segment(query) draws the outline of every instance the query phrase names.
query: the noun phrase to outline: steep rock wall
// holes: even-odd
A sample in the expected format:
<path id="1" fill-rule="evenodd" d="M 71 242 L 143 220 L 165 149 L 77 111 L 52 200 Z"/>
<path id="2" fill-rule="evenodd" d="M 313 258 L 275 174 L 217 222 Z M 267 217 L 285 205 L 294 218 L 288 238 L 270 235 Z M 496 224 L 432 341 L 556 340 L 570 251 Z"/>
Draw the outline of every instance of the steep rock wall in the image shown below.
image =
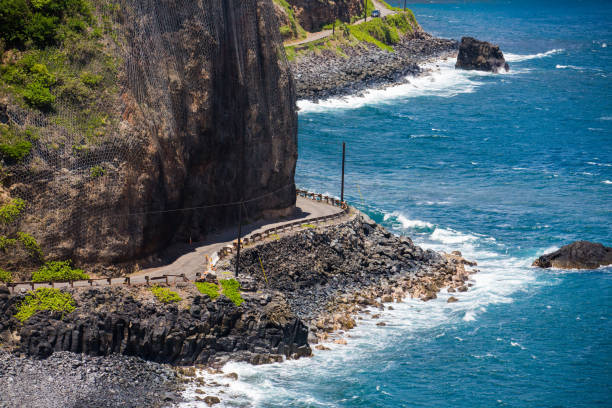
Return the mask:
<path id="1" fill-rule="evenodd" d="M 309 31 L 317 31 L 324 25 L 331 23 L 336 19 L 346 22 L 350 21 L 351 17 L 363 14 L 363 0 L 286 0 L 293 6 L 296 16 L 303 28 Z"/>
<path id="2" fill-rule="evenodd" d="M 117 92 L 109 93 L 107 104 L 113 113 L 104 119 L 109 124 L 104 133 L 94 142 L 40 113 L 20 107 L 9 98 L 0 98 L 1 121 L 15 127 L 36 126 L 40 134 L 29 157 L 21 164 L 8 166 L 8 176 L 4 177 L 5 194 L 27 200 L 27 211 L 13 228 L 30 233 L 38 240 L 49 259 L 73 259 L 76 263 L 100 267 L 139 259 L 160 250 L 173 242 L 203 239 L 210 231 L 237 223 L 238 206 L 219 205 L 244 199 L 246 215 L 253 219 L 269 212 L 287 212 L 295 203 L 294 173 L 297 156 L 297 116 L 295 110 L 295 93 L 279 35 L 272 0 L 204 0 L 189 2 L 178 0 L 120 0 L 110 10 L 102 0 L 93 3 L 112 32 L 105 45 L 105 52 L 117 58 Z M 97 167 L 104 169 L 102 176 L 92 174 Z M 13 259 L 3 263 L 15 266 L 21 262 Z"/>

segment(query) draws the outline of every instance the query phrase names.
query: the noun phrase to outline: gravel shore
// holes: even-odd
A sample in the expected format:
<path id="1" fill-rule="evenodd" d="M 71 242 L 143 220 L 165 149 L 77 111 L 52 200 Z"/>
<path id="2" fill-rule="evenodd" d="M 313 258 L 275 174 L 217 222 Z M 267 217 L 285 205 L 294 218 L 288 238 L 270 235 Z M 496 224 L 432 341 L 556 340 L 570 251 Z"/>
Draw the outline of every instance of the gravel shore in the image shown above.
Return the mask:
<path id="1" fill-rule="evenodd" d="M 145 361 L 139 358 L 116 355 L 105 357 L 94 357 L 66 352 L 57 352 L 47 359 L 41 360 L 20 357 L 0 349 L 0 407 L 13 408 L 27 407 L 31 408 L 108 407 L 164 407 L 180 401 L 178 378 L 173 369 L 168 366 Z"/>
<path id="2" fill-rule="evenodd" d="M 297 98 L 315 101 L 326 98 L 358 94 L 368 88 L 378 88 L 405 82 L 406 76 L 422 74 L 422 70 L 419 65 L 447 56 L 454 56 L 458 49 L 458 41 L 436 38 L 422 31 L 416 33 L 403 37 L 399 44 L 394 47 L 395 52 L 386 51 L 366 42 L 359 47 L 348 47 L 344 50 L 346 56 L 339 55 L 331 50 L 324 50 L 319 53 L 312 52 L 304 56 L 300 56 L 290 63 L 296 86 Z"/>

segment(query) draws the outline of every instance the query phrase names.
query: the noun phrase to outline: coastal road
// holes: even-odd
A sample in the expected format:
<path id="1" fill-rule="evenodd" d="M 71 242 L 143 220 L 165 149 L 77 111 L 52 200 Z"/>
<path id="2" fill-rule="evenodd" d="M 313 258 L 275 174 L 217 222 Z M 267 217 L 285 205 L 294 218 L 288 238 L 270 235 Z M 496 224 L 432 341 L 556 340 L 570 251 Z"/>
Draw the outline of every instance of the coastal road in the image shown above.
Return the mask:
<path id="1" fill-rule="evenodd" d="M 178 245 L 167 250 L 163 264 L 157 267 L 144 269 L 130 275 L 130 282 L 137 285 L 146 283 L 145 275 L 151 278 L 167 275 L 183 275 L 191 281 L 195 280 L 196 274 L 205 272 L 208 268 L 207 255 L 210 259 L 217 251 L 233 242 L 237 237 L 237 228 L 231 228 L 211 236 L 207 241 L 186 245 Z M 298 221 L 305 223 L 319 217 L 339 214 L 343 212 L 342 208 L 319 201 L 297 196 L 295 211 L 291 216 L 272 219 L 265 219 L 242 227 L 242 237 L 246 238 L 269 229 Z M 124 277 L 107 280 L 97 280 L 93 282 L 93 286 L 123 285 L 125 281 Z M 31 286 L 27 284 L 15 285 L 14 292 L 31 290 Z M 89 287 L 90 283 L 86 281 L 74 281 L 73 287 Z M 53 287 L 60 288 L 69 286 L 68 282 L 54 283 Z M 35 284 L 35 288 L 44 287 L 49 287 L 48 283 Z M 170 283 L 174 282 L 174 278 L 170 278 Z"/>
<path id="2" fill-rule="evenodd" d="M 294 40 L 285 42 L 283 46 L 292 46 L 304 44 L 331 36 L 333 31 L 334 30 L 324 30 L 317 32 L 307 33 L 307 37 L 303 39 Z M 376 9 L 380 11 L 381 17 L 385 17 L 389 15 L 396 14 L 397 12 L 389 9 L 383 4 L 376 0 L 371 0 Z M 362 23 L 366 21 L 366 17 L 361 19 L 357 20 L 350 25 L 357 25 Z"/>

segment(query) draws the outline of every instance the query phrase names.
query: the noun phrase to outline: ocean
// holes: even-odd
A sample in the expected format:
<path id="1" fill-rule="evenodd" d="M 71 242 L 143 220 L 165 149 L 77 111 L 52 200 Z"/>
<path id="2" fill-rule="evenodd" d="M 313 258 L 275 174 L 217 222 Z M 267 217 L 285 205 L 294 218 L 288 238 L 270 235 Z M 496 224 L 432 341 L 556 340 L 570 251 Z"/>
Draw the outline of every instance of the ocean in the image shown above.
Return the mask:
<path id="1" fill-rule="evenodd" d="M 504 75 L 454 70 L 454 60 L 431 63 L 431 75 L 410 80 L 408 84 L 367 92 L 364 96 L 328 100 L 317 104 L 299 101 L 299 157 L 296 179 L 298 187 L 339 196 L 342 142 L 347 143 L 346 200 L 395 233 L 407 235 L 422 246 L 448 252 L 457 250 L 478 263 L 479 273 L 473 275 L 474 286 L 466 293 L 453 294 L 460 302 L 449 304 L 445 290 L 433 301 L 408 300 L 383 313 L 384 328 L 365 318 L 350 334 L 347 345 L 330 345 L 332 351 L 316 351 L 314 357 L 265 366 L 230 363 L 225 369 L 239 374 L 239 381 L 216 379 L 227 385 L 221 397 L 225 406 L 291 407 L 612 407 L 612 267 L 589 271 L 541 270 L 529 267 L 536 257 L 580 238 L 612 245 L 612 1 L 493 1 L 432 1 L 408 4 L 425 30 L 437 36 L 460 39 L 464 34 L 499 44 L 512 70 Z"/>

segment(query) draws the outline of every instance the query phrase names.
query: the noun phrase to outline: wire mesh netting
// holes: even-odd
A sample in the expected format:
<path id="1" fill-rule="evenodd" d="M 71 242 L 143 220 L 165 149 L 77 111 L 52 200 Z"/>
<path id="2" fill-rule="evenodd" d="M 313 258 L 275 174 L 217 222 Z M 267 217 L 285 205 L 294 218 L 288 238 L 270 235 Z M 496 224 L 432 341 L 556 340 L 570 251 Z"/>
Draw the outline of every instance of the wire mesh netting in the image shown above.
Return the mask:
<path id="1" fill-rule="evenodd" d="M 122 0 L 116 1 L 94 0 L 94 17 L 104 32 L 89 48 L 64 50 L 68 58 L 58 63 L 81 72 L 100 72 L 104 87 L 84 103 L 74 93 L 59 94 L 52 110 L 44 112 L 26 107 L 5 95 L 0 102 L 0 121 L 21 131 L 32 128 L 35 132 L 30 155 L 18 164 L 4 163 L 3 202 L 20 197 L 28 204 L 17 222 L 2 226 L 5 238 L 23 230 L 37 239 L 48 259 L 70 259 L 83 264 L 105 266 L 129 262 L 156 252 L 172 242 L 203 239 L 210 231 L 235 224 L 238 217 L 237 201 L 247 201 L 248 213 L 256 216 L 290 207 L 295 201 L 294 173 L 297 151 L 295 95 L 271 0 Z M 30 265 L 9 249 L 2 264 L 15 268 Z"/>

